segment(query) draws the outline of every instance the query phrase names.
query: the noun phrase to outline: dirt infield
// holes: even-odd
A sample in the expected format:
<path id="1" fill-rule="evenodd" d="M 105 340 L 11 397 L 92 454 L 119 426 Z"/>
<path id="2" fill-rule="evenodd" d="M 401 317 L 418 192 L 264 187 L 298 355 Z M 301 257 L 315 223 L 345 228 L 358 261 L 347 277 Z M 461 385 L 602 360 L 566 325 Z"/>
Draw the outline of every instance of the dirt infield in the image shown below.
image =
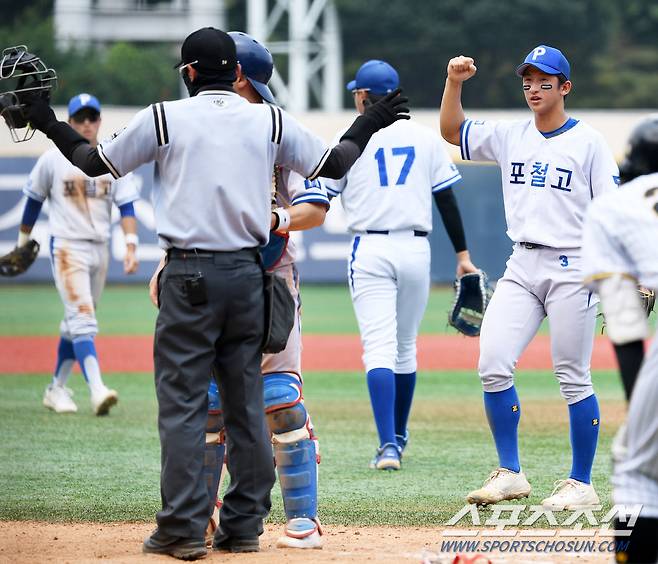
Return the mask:
<path id="1" fill-rule="evenodd" d="M 351 371 L 362 370 L 360 337 L 353 335 L 305 335 L 302 366 L 309 371 Z M 479 340 L 460 336 L 444 335 L 425 335 L 418 338 L 418 361 L 420 370 L 474 370 L 478 364 Z M 0 373 L 39 373 L 50 372 L 55 363 L 58 337 L 22 337 L 0 337 Z M 152 348 L 153 341 L 151 336 L 100 336 L 96 339 L 101 365 L 105 372 L 149 372 L 153 370 Z M 551 369 L 550 338 L 546 335 L 537 335 L 519 361 L 518 366 L 521 370 Z M 592 369 L 614 369 L 616 364 L 612 347 L 606 337 L 596 337 L 592 362 Z"/>
<path id="2" fill-rule="evenodd" d="M 141 554 L 141 541 L 152 531 L 153 525 L 140 523 L 98 524 L 60 524 L 29 522 L 0 522 L 0 563 L 84 563 L 88 562 L 119 563 L 174 563 L 174 558 Z M 410 562 L 440 564 L 451 562 L 456 554 L 440 553 L 442 541 L 446 540 L 440 528 L 392 527 L 371 527 L 363 528 L 334 526 L 325 529 L 325 545 L 322 550 L 302 551 L 276 549 L 274 545 L 281 527 L 269 526 L 261 539 L 261 552 L 241 555 L 211 552 L 204 562 L 258 563 L 281 563 L 318 564 L 344 562 L 392 563 L 397 562 Z M 590 541 L 603 553 L 558 551 L 553 554 L 544 552 L 526 553 L 491 553 L 490 560 L 495 563 L 554 562 L 602 563 L 611 561 L 611 555 L 605 551 L 610 540 L 598 538 Z M 524 540 L 565 541 L 574 540 L 540 537 L 524 537 Z M 514 540 L 507 538 L 499 541 Z"/>

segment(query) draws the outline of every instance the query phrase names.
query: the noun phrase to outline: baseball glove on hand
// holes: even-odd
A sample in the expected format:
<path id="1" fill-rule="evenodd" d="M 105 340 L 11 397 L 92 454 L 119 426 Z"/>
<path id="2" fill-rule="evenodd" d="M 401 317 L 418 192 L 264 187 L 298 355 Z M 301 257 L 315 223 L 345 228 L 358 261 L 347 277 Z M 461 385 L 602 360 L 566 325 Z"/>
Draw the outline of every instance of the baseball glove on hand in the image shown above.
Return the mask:
<path id="1" fill-rule="evenodd" d="M 40 246 L 38 242 L 34 240 L 30 240 L 22 246 L 15 248 L 8 254 L 0 258 L 0 276 L 12 277 L 22 274 L 31 266 L 38 256 Z"/>
<path id="2" fill-rule="evenodd" d="M 464 335 L 474 337 L 479 335 L 484 313 L 492 296 L 493 291 L 488 282 L 488 276 L 482 271 L 466 274 L 455 281 L 455 296 L 452 308 L 449 313 L 448 323 Z"/>

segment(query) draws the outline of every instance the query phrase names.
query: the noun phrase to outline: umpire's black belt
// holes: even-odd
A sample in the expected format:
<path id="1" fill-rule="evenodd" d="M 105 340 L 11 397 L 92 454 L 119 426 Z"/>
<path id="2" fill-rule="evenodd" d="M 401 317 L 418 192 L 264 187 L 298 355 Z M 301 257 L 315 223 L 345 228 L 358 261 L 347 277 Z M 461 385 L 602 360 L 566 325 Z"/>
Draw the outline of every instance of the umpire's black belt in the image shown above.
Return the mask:
<path id="1" fill-rule="evenodd" d="M 245 257 L 251 257 L 255 259 L 258 255 L 258 248 L 249 248 L 230 251 L 211 251 L 203 249 L 191 249 L 169 248 L 167 251 L 167 260 L 212 260 L 215 262 L 223 262 L 230 261 L 236 258 Z"/>
<path id="2" fill-rule="evenodd" d="M 388 230 L 366 230 L 367 235 L 368 234 L 376 234 L 387 235 L 391 232 Z M 413 230 L 413 235 L 417 237 L 426 237 L 428 234 L 428 232 L 419 230 Z"/>

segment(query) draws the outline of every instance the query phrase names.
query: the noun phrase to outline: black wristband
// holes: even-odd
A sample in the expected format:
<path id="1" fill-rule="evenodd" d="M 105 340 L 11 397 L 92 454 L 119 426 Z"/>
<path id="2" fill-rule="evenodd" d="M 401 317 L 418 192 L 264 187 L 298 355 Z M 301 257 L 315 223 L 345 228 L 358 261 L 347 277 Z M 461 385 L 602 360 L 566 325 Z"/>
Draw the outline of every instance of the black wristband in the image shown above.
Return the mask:
<path id="1" fill-rule="evenodd" d="M 359 115 L 341 138 L 341 141 L 346 139 L 355 143 L 359 148 L 362 153 L 373 134 L 379 130 L 377 123 L 372 119 L 365 115 Z"/>
<path id="2" fill-rule="evenodd" d="M 280 218 L 278 214 L 273 212 L 272 213 L 275 217 L 275 222 L 274 226 L 269 230 L 271 231 L 276 231 L 278 228 L 280 224 Z"/>

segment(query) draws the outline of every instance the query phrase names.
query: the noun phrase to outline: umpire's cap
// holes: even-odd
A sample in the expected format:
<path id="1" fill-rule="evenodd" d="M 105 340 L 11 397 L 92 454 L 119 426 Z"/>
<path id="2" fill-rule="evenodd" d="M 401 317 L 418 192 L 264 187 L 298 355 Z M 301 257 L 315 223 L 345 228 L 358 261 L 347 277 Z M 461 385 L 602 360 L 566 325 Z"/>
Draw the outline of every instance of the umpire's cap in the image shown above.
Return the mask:
<path id="1" fill-rule="evenodd" d="M 384 61 L 380 60 L 369 60 L 362 65 L 358 70 L 354 79 L 347 84 L 346 88 L 351 91 L 360 90 L 367 90 L 376 95 L 384 95 L 393 91 L 399 86 L 399 76 L 397 72 L 391 65 Z"/>
<path id="2" fill-rule="evenodd" d="M 276 104 L 275 99 L 273 94 L 267 85 L 272 76 L 274 63 L 271 53 L 267 48 L 252 37 L 245 33 L 237 31 L 232 31 L 227 33 L 233 40 L 236 46 L 237 60 L 241 67 L 242 71 L 254 88 L 266 102 Z"/>
<path id="3" fill-rule="evenodd" d="M 539 45 L 532 50 L 526 57 L 523 63 L 517 67 L 516 74 L 522 77 L 524 73 L 529 66 L 533 66 L 546 74 L 555 75 L 563 75 L 567 81 L 570 79 L 570 66 L 568 61 L 561 51 L 553 47 L 545 45 Z"/>
<path id="4" fill-rule="evenodd" d="M 185 65 L 191 65 L 196 69 L 206 74 L 219 74 L 235 70 L 237 66 L 237 60 L 235 43 L 226 32 L 212 27 L 206 27 L 198 30 L 187 36 L 181 47 L 181 61 L 173 68 L 178 68 Z"/>

